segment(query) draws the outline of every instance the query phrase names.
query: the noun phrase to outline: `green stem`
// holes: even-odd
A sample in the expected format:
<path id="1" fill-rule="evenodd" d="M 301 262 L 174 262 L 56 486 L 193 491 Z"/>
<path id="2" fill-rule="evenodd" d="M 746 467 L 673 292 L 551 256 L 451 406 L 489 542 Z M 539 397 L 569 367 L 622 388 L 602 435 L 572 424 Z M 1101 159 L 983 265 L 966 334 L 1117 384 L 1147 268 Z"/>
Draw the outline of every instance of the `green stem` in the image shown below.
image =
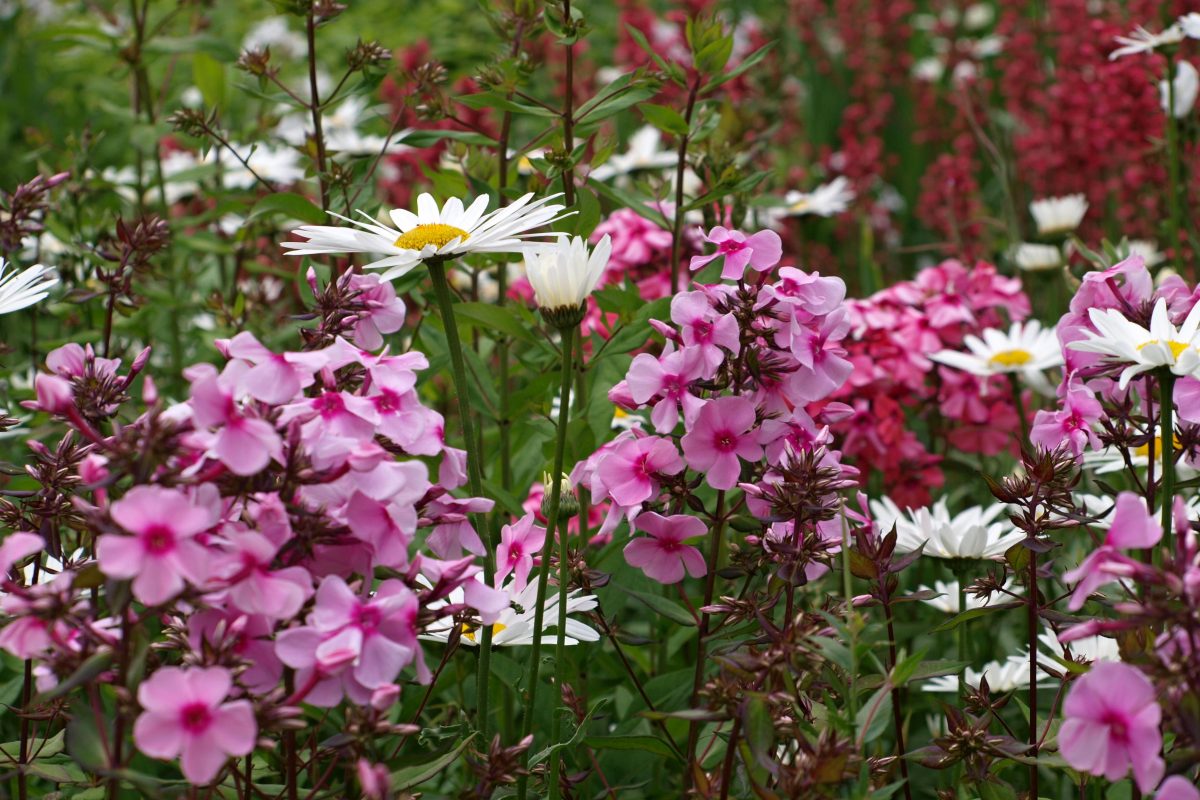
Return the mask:
<path id="1" fill-rule="evenodd" d="M 851 634 L 851 640 L 848 644 L 851 658 L 851 670 L 849 676 L 850 683 L 848 701 L 850 724 L 854 725 L 858 714 L 856 681 L 857 669 L 857 657 L 856 636 L 854 628 L 854 612 L 850 556 L 851 542 L 848 522 L 845 511 L 845 501 L 843 497 L 840 514 L 842 529 L 842 571 L 843 591 L 846 604 L 847 627 Z M 853 733 L 857 739 L 857 730 Z"/>
<path id="2" fill-rule="evenodd" d="M 1171 540 L 1172 522 L 1172 511 L 1175 489 L 1173 399 L 1174 375 L 1165 367 L 1159 375 L 1160 397 L 1160 431 L 1162 460 L 1161 523 L 1163 531 L 1163 543 L 1168 553 L 1172 552 Z"/>
<path id="3" fill-rule="evenodd" d="M 1008 373 L 1014 407 L 1019 420 L 1021 435 L 1021 447 L 1024 448 L 1029 445 L 1030 439 L 1030 434 L 1029 425 L 1022 396 L 1020 382 L 1016 373 Z"/>
<path id="4" fill-rule="evenodd" d="M 562 350 L 560 388 L 560 403 L 553 469 L 549 486 L 545 487 L 550 493 L 550 504 L 547 516 L 546 539 L 543 547 L 538 576 L 537 595 L 534 617 L 534 632 L 529 661 L 526 672 L 529 685 L 522 723 L 522 738 L 531 734 L 537 690 L 539 684 L 538 675 L 550 559 L 549 554 L 553 544 L 553 534 L 559 523 L 561 501 L 562 475 L 564 462 L 573 362 L 572 358 L 575 327 L 562 329 Z M 528 775 L 523 775 L 518 782 L 518 799 L 525 800 L 528 792 Z M 560 532 L 560 537 L 565 539 L 565 523 Z M 529 758 L 527 749 L 523 759 Z"/>
<path id="5" fill-rule="evenodd" d="M 958 613 L 966 612 L 966 564 L 958 562 L 953 562 L 952 568 L 956 578 L 958 603 Z M 960 662 L 965 662 L 969 660 L 967 654 L 966 625 L 959 624 L 956 630 L 957 657 Z M 965 699 L 966 690 L 965 669 L 958 673 L 958 688 L 960 700 Z"/>
<path id="6" fill-rule="evenodd" d="M 714 516 L 714 526 L 711 533 L 703 607 L 711 606 L 715 590 L 716 574 L 724 541 L 726 492 L 720 489 L 717 493 L 716 509 Z M 691 708 L 697 707 L 705 669 L 706 640 L 709 634 L 710 616 L 707 612 L 702 612 L 698 631 L 697 648 L 697 657 L 690 703 Z M 694 757 L 700 731 L 700 723 L 693 719 L 689 724 L 687 745 L 685 751 L 689 759 Z M 688 764 L 686 770 L 685 783 L 691 780 L 692 764 Z"/>
<path id="7" fill-rule="evenodd" d="M 453 301 L 444 262 L 436 259 L 427 262 L 444 327 L 451 361 L 452 374 L 467 458 L 468 488 L 473 497 L 482 497 L 481 456 L 474 433 L 463 352 L 453 309 Z M 483 734 L 482 741 L 488 742 L 488 712 L 492 626 L 483 626 L 479 647 L 479 665 L 477 679 L 478 730 Z M 491 586 L 495 570 L 495 554 L 490 532 L 478 515 L 472 515 L 472 524 L 481 535 L 485 545 L 484 574 L 486 582 Z"/>
<path id="8" fill-rule="evenodd" d="M 565 684 L 565 672 L 566 656 L 565 633 L 567 618 L 567 597 L 569 585 L 568 542 L 568 533 L 565 519 L 559 523 L 559 554 L 558 603 L 556 627 L 555 668 L 556 679 L 555 686 L 560 695 L 560 699 L 555 699 L 551 725 L 551 743 L 560 743 L 562 736 L 562 715 L 558 707 L 561 700 L 562 688 Z M 548 781 L 548 797 L 552 800 L 560 800 L 560 778 L 566 749 L 561 749 L 551 757 Z"/>

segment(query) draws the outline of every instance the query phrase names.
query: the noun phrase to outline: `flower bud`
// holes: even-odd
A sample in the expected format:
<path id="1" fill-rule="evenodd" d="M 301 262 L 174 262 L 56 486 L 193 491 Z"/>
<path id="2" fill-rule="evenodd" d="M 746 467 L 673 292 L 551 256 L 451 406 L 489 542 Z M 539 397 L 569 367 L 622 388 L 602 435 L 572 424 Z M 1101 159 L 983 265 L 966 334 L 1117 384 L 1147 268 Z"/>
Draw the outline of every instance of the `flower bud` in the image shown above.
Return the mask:
<path id="1" fill-rule="evenodd" d="M 578 514 L 580 510 L 578 499 L 568 475 L 563 472 L 560 482 L 559 519 L 567 519 Z M 543 517 L 549 520 L 551 509 L 551 493 L 552 479 L 549 472 L 543 472 L 543 479 L 544 490 L 540 510 Z"/>

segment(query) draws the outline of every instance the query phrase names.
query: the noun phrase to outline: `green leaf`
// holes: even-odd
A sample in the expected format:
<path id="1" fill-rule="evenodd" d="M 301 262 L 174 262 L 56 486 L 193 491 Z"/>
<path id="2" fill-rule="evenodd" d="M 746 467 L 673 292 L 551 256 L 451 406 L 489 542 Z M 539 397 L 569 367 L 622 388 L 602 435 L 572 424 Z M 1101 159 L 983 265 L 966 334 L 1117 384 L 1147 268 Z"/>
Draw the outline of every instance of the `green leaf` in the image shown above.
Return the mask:
<path id="1" fill-rule="evenodd" d="M 55 783 L 82 783 L 87 782 L 87 777 L 76 765 L 68 763 L 43 763 L 35 762 L 28 765 L 26 769 L 29 773 Z"/>
<path id="2" fill-rule="evenodd" d="M 57 755 L 65 749 L 65 728 L 49 739 L 34 739 L 29 742 L 28 754 L 30 758 L 47 758 Z M 20 751 L 20 741 L 0 744 L 0 755 L 14 762 L 19 761 Z"/>
<path id="3" fill-rule="evenodd" d="M 476 734 L 473 733 L 467 737 L 452 750 L 429 763 L 416 765 L 393 772 L 391 776 L 392 788 L 395 792 L 405 791 L 431 779 L 456 760 L 466 748 Z"/>
<path id="4" fill-rule="evenodd" d="M 291 219 L 295 219 L 308 224 L 324 224 L 327 220 L 327 214 L 307 198 L 299 194 L 288 192 L 281 192 L 268 195 L 257 202 L 247 218 L 247 222 L 263 215 L 273 215 L 280 214 Z"/>
<path id="5" fill-rule="evenodd" d="M 430 147 L 444 139 L 449 139 L 467 144 L 487 147 L 496 146 L 496 140 L 483 134 L 467 131 L 441 130 L 426 129 L 412 131 L 401 137 L 397 137 L 394 141 L 416 148 Z"/>
<path id="6" fill-rule="evenodd" d="M 932 660 L 919 663 L 906 678 L 905 683 L 913 681 L 919 681 L 941 676 L 957 674 L 969 665 L 969 662 L 949 660 Z M 858 688 L 862 690 L 869 690 L 877 688 L 884 683 L 884 676 L 877 674 L 860 676 L 857 683 Z"/>
<path id="7" fill-rule="evenodd" d="M 37 706 L 43 705 L 51 700 L 64 696 L 80 686 L 86 684 L 106 670 L 111 664 L 114 657 L 112 651 L 100 651 L 86 659 L 73 674 L 47 691 L 39 694 L 32 699 L 30 706 Z"/>
<path id="8" fill-rule="evenodd" d="M 759 63 L 774 46 L 776 42 L 769 42 L 745 58 L 739 65 L 704 84 L 700 90 L 700 94 L 705 94 L 725 83 L 738 77 Z"/>
<path id="9" fill-rule="evenodd" d="M 968 610 L 960 613 L 932 629 L 931 634 L 955 629 L 960 625 L 971 620 L 982 617 L 988 614 L 1020 607 L 1026 605 L 1021 601 L 1012 601 Z"/>
<path id="10" fill-rule="evenodd" d="M 648 123 L 661 130 L 679 136 L 684 136 L 688 134 L 689 128 L 688 124 L 684 117 L 670 107 L 649 103 L 643 103 L 639 106 L 639 110 Z"/>
<path id="11" fill-rule="evenodd" d="M 454 100 L 473 109 L 497 109 L 513 113 L 548 118 L 559 118 L 558 112 L 538 106 L 516 102 L 498 93 L 489 91 L 466 95 L 457 96 Z"/>
<path id="12" fill-rule="evenodd" d="M 626 592 L 660 615 L 680 625 L 695 627 L 696 623 L 695 619 L 689 611 L 679 604 L 661 596 L 645 593 L 630 589 L 625 589 Z"/>
<path id="13" fill-rule="evenodd" d="M 224 65 L 212 56 L 203 52 L 198 52 L 193 55 L 192 64 L 193 81 L 200 91 L 206 105 L 210 108 L 223 109 L 226 99 L 226 82 Z"/>
<path id="14" fill-rule="evenodd" d="M 889 725 L 892 708 L 892 686 L 884 685 L 875 692 L 858 712 L 856 719 L 856 727 L 859 732 L 859 745 L 869 743 L 880 736 Z"/>
<path id="15" fill-rule="evenodd" d="M 541 338 L 535 336 L 530 324 L 520 320 L 513 309 L 480 302 L 455 303 L 454 310 L 456 318 L 470 323 L 485 334 L 491 334 L 492 338 L 497 338 L 497 332 L 531 343 L 541 343 Z"/>
<path id="16" fill-rule="evenodd" d="M 572 735 L 569 739 L 552 745 L 534 755 L 529 762 L 531 766 L 539 764 L 555 752 L 561 749 L 574 747 L 583 737 L 583 733 L 594 714 L 608 702 L 606 698 L 602 698 L 589 710 Z M 556 713 L 563 713 L 566 709 L 556 710 Z"/>
<path id="17" fill-rule="evenodd" d="M 678 760 L 678 757 L 667 744 L 657 737 L 646 735 L 627 735 L 623 736 L 603 736 L 587 737 L 583 739 L 582 744 L 586 747 L 596 750 L 630 750 L 642 752 L 647 752 L 667 758 Z"/>
<path id="18" fill-rule="evenodd" d="M 768 766 L 772 761 L 775 741 L 775 730 L 770 710 L 763 695 L 759 693 L 748 693 L 742 717 L 744 736 L 755 759 L 764 766 Z"/>
<path id="19" fill-rule="evenodd" d="M 623 189 L 589 178 L 587 185 L 594 189 L 597 193 L 622 207 L 626 207 L 665 230 L 670 230 L 672 226 L 663 213 L 656 207 L 645 202 L 640 198 Z"/>

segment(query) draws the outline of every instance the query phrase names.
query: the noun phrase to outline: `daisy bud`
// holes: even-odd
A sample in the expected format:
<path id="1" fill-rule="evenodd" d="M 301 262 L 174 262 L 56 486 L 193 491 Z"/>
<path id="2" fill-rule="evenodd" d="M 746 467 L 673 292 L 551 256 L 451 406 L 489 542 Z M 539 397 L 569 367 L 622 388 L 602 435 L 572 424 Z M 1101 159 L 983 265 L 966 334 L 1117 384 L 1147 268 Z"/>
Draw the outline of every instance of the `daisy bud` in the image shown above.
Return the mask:
<path id="1" fill-rule="evenodd" d="M 560 480 L 560 488 L 559 519 L 566 519 L 576 515 L 580 511 L 578 499 L 568 475 L 563 473 Z M 550 512 L 550 502 L 552 478 L 549 472 L 543 472 L 543 479 L 544 492 L 541 505 L 541 515 L 549 520 Z"/>
<path id="2" fill-rule="evenodd" d="M 557 243 L 528 251 L 525 258 L 527 276 L 534 290 L 536 301 L 543 316 L 549 323 L 560 329 L 572 328 L 582 321 L 585 310 L 583 304 L 603 276 L 611 250 L 611 238 L 606 235 L 595 246 L 589 254 L 585 241 L 580 237 L 561 237 Z"/>

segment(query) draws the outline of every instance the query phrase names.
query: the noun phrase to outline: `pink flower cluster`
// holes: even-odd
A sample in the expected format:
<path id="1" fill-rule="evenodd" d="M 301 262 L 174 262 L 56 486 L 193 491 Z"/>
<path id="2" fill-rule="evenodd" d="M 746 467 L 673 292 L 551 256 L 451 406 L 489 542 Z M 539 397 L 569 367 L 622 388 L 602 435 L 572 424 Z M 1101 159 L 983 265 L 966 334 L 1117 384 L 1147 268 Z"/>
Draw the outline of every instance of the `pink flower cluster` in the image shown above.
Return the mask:
<path id="1" fill-rule="evenodd" d="M 372 354 L 339 337 L 321 349 L 277 353 L 245 332 L 215 344 L 228 360 L 222 369 L 202 363 L 187 370 L 189 400 L 166 408 L 147 379 L 143 414 L 103 435 L 145 358 L 123 376 L 118 361 L 102 359 L 75 344 L 60 348 L 47 359 L 54 373 L 37 376 L 37 407 L 67 421 L 75 430 L 56 451 L 33 442 L 35 453 L 70 479 L 45 485 L 48 499 L 79 519 L 79 529 L 95 531 L 95 561 L 78 555 L 57 574 L 39 573 L 42 557 L 62 558 L 68 543 L 23 530 L 11 535 L 0 546 L 6 624 L 0 631 L 0 647 L 20 659 L 34 659 L 39 688 L 48 689 L 98 653 L 121 652 L 130 627 L 161 619 L 178 631 L 139 689 L 135 742 L 147 755 L 180 759 L 187 780 L 204 784 L 214 779 L 229 756 L 244 755 L 254 747 L 258 718 L 275 706 L 348 702 L 378 715 L 396 701 L 401 673 L 411 667 L 417 681 L 429 681 L 417 636 L 438 618 L 466 614 L 490 625 L 509 604 L 508 595 L 479 581 L 474 555 L 483 547 L 468 515 L 490 509 L 491 501 L 451 494 L 465 483 L 465 453 L 444 445 L 442 416 L 423 405 L 416 391 L 417 373 L 428 366 L 422 353 Z M 523 582 L 539 543 L 507 534 L 505 573 L 513 569 Z M 111 581 L 100 595 L 79 585 L 78 575 L 96 570 Z M 11 569 L 39 553 L 26 579 L 13 581 Z M 294 691 L 279 689 L 285 667 L 295 671 Z M 138 606 L 121 601 L 111 588 L 127 585 Z M 396 320 L 375 318 L 369 340 Z M 376 311 L 399 302 L 382 292 Z M 388 578 L 375 585 L 376 569 L 386 569 Z M 466 602 L 447 603 L 452 591 Z"/>
<path id="2" fill-rule="evenodd" d="M 847 319 L 851 330 L 844 344 L 854 371 L 833 396 L 851 405 L 852 412 L 833 426 L 845 453 L 860 469 L 865 479 L 873 471 L 881 474 L 886 493 L 902 505 L 921 507 L 931 503 L 930 489 L 943 483 L 936 447 L 941 436 L 948 446 L 969 453 L 993 454 L 1012 450 L 1018 422 L 1008 389 L 1001 377 L 986 379 L 934 364 L 927 355 L 942 349 L 960 349 L 965 335 L 1026 318 L 1031 308 L 1018 279 L 1000 276 L 992 265 L 981 262 L 971 268 L 954 259 L 922 270 L 913 280 L 899 282 L 863 300 L 847 302 Z M 917 436 L 912 423 L 923 419 L 933 436 L 933 451 Z"/>
<path id="3" fill-rule="evenodd" d="M 685 499 L 702 484 L 721 493 L 739 489 L 757 497 L 796 461 L 797 454 L 822 452 L 829 466 L 841 472 L 836 453 L 822 450 L 833 443 L 828 424 L 848 411 L 842 404 L 826 404 L 818 414 L 814 409 L 844 383 L 853 368 L 841 343 L 849 330 L 843 281 L 789 267 L 775 268 L 780 256 L 779 238 L 770 232 L 751 235 L 716 227 L 706 238 L 717 244 L 727 284 L 701 285 L 673 297 L 669 324 L 653 324 L 666 341 L 660 353 L 636 355 L 625 378 L 609 392 L 614 403 L 630 412 L 648 412 L 647 431 L 638 426 L 622 433 L 575 467 L 572 478 L 589 489 L 594 500 L 611 504 L 601 532 L 612 532 L 623 519 L 649 536 L 632 540 L 625 550 L 627 560 L 655 580 L 669 584 L 707 571 L 699 552 L 687 543 L 705 534 L 708 527 L 702 519 L 682 512 Z M 773 521 L 768 539 L 790 540 L 825 531 L 794 530 L 794 519 Z M 764 502 L 751 510 L 773 519 Z M 713 258 L 696 257 L 692 266 L 701 267 Z M 750 265 L 755 281 L 743 273 Z"/>

